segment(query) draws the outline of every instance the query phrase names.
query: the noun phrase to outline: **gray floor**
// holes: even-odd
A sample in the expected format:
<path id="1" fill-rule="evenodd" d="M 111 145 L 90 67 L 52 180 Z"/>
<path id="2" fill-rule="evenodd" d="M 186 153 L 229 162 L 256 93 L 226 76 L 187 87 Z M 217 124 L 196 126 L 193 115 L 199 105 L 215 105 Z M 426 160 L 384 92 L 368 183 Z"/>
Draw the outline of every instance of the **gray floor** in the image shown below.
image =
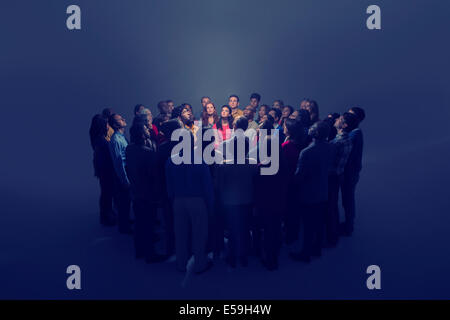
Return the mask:
<path id="1" fill-rule="evenodd" d="M 446 185 L 450 176 L 449 158 L 444 152 L 438 157 L 431 158 L 426 155 L 441 150 L 449 150 L 450 142 L 446 141 L 413 149 L 404 148 L 393 151 L 389 158 L 368 154 L 358 191 L 356 232 L 353 237 L 343 239 L 335 249 L 326 250 L 322 258 L 306 266 L 289 260 L 285 247 L 280 258 L 280 269 L 276 272 L 267 272 L 256 259 L 250 259 L 249 267 L 229 270 L 223 262 L 216 264 L 212 270 L 201 276 L 177 273 L 174 262 L 150 265 L 134 260 L 132 237 L 117 233 L 115 228 L 101 228 L 98 223 L 95 180 L 88 182 L 87 190 L 93 190 L 91 197 L 68 197 L 52 204 L 45 199 L 21 198 L 11 194 L 5 200 L 10 210 L 2 213 L 2 221 L 0 266 L 1 272 L 0 298 L 91 299 L 214 299 L 330 299 L 450 298 L 448 271 L 450 266 L 449 243 L 450 202 Z M 82 291 L 70 291 L 66 289 L 66 267 L 72 264 L 80 265 L 82 272 Z M 369 291 L 366 287 L 366 267 L 372 264 L 381 266 L 381 291 Z M 407 159 L 403 166 L 399 166 L 400 159 Z"/>

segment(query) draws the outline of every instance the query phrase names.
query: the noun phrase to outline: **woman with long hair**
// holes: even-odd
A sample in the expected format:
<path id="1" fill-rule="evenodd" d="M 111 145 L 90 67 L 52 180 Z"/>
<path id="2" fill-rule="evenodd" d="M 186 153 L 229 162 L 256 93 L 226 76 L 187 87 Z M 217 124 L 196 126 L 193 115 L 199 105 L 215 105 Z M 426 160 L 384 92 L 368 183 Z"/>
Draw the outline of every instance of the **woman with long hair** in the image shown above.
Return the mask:
<path id="1" fill-rule="evenodd" d="M 216 124 L 213 125 L 213 129 L 216 129 L 217 131 L 215 143 L 216 147 L 221 143 L 231 138 L 231 134 L 233 122 L 232 112 L 230 107 L 228 105 L 224 105 L 221 109 L 221 116 L 219 120 Z"/>
<path id="2" fill-rule="evenodd" d="M 202 122 L 203 129 L 209 129 L 213 127 L 219 120 L 219 117 L 216 110 L 215 106 L 213 102 L 209 101 L 209 103 L 208 101 L 203 109 L 203 110 L 201 118 Z"/>
<path id="3" fill-rule="evenodd" d="M 93 166 L 94 164 L 94 175 L 99 179 L 100 187 L 100 197 L 99 201 L 100 211 L 100 224 L 107 226 L 111 226 L 115 225 L 115 214 L 113 210 L 113 200 L 114 170 L 109 149 L 108 130 L 108 122 L 102 115 L 98 114 L 93 117 L 89 132 L 90 140 L 94 153 Z"/>
<path id="4" fill-rule="evenodd" d="M 259 110 L 258 112 L 257 123 L 260 124 L 265 120 L 265 116 L 268 114 L 269 108 L 267 105 L 261 105 Z"/>

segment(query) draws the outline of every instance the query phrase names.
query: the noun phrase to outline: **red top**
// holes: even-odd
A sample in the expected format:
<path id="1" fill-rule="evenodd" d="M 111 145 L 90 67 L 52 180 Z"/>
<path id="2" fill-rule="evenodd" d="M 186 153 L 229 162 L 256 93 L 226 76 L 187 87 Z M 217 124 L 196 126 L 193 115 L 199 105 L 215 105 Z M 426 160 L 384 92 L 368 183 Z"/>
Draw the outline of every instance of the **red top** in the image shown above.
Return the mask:
<path id="1" fill-rule="evenodd" d="M 222 129 L 217 129 L 217 124 L 214 124 L 213 129 L 215 129 L 219 132 L 220 136 L 218 137 L 220 141 L 216 141 L 216 145 L 220 144 L 222 142 L 227 140 L 231 138 L 231 130 L 229 124 L 223 125 L 222 124 Z"/>

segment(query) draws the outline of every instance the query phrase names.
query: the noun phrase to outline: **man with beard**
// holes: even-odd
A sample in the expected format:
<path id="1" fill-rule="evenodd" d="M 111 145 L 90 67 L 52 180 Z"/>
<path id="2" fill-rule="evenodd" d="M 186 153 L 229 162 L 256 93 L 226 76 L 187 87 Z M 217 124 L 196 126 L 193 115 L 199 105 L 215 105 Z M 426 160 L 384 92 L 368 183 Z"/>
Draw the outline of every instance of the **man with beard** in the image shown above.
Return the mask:
<path id="1" fill-rule="evenodd" d="M 185 128 L 191 131 L 194 136 L 194 139 L 198 138 L 197 137 L 197 133 L 199 128 L 194 123 L 194 119 L 191 106 L 188 104 L 183 104 L 182 106 L 180 118 Z"/>

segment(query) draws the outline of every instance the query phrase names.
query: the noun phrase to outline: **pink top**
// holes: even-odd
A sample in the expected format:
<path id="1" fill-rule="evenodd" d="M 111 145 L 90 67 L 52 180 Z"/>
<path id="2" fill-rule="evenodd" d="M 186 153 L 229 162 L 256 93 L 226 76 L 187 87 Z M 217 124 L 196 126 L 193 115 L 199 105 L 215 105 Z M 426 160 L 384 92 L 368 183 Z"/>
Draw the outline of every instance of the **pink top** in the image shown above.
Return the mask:
<path id="1" fill-rule="evenodd" d="M 232 131 L 229 126 L 229 124 L 225 125 L 222 125 L 222 129 L 217 129 L 217 125 L 215 124 L 214 123 L 213 129 L 217 130 L 218 134 L 219 133 L 217 137 L 216 135 L 216 140 L 215 145 L 217 146 L 224 141 L 225 141 L 231 138 Z"/>

